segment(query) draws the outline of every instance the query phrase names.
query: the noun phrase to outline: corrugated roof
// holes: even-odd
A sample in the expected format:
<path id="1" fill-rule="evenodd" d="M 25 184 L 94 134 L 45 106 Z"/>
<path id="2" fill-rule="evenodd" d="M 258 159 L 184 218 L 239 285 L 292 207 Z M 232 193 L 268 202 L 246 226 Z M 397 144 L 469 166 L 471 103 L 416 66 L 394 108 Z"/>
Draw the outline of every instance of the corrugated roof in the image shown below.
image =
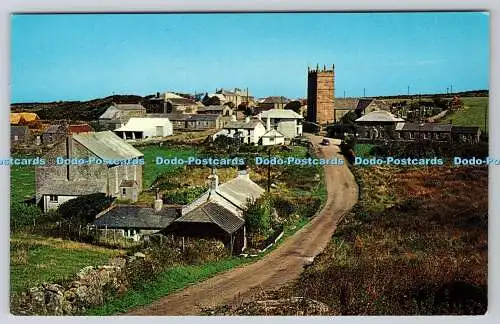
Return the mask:
<path id="1" fill-rule="evenodd" d="M 302 116 L 298 114 L 294 111 L 289 109 L 271 109 L 261 113 L 261 118 L 264 119 L 268 117 L 272 118 L 287 119 L 303 119 L 303 116 Z"/>
<path id="2" fill-rule="evenodd" d="M 404 122 L 404 120 L 400 118 L 395 117 L 394 115 L 387 111 L 383 111 L 381 110 L 379 111 L 373 111 L 355 120 L 355 122 Z"/>
<path id="3" fill-rule="evenodd" d="M 178 210 L 174 208 L 164 208 L 158 212 L 153 208 L 137 206 L 116 206 L 95 220 L 92 224 L 100 228 L 126 228 L 149 229 L 163 229 L 173 222 L 179 214 Z"/>
<path id="4" fill-rule="evenodd" d="M 103 132 L 87 133 L 77 134 L 73 135 L 73 139 L 81 144 L 102 159 L 123 160 L 142 157 L 144 154 L 126 142 L 111 131 L 105 131 Z"/>
<path id="5" fill-rule="evenodd" d="M 158 126 L 166 126 L 171 125 L 170 119 L 166 118 L 148 117 L 144 118 L 140 117 L 131 117 L 127 123 L 127 124 L 113 131 L 121 131 L 138 131 L 136 132 L 143 131 L 149 129 L 154 129 Z"/>
<path id="6" fill-rule="evenodd" d="M 79 125 L 69 125 L 69 129 L 68 130 L 69 134 L 73 134 L 89 132 L 93 132 L 94 130 L 90 125 L 86 124 L 81 124 Z"/>
<path id="7" fill-rule="evenodd" d="M 198 111 L 224 111 L 222 110 L 229 108 L 230 110 L 230 107 L 222 105 L 210 105 L 212 106 L 207 106 L 198 108 Z"/>

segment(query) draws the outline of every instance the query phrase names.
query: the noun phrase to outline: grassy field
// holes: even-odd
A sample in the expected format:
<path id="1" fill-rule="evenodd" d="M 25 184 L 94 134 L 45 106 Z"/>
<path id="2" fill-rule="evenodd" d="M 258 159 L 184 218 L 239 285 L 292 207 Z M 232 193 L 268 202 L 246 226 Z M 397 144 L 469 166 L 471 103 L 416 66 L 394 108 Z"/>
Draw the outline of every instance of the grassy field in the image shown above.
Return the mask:
<path id="1" fill-rule="evenodd" d="M 35 171 L 33 166 L 11 166 L 11 176 L 10 191 L 11 201 L 21 202 L 27 198 L 33 196 L 35 193 Z"/>
<path id="2" fill-rule="evenodd" d="M 145 164 L 144 167 L 143 180 L 144 188 L 149 188 L 153 184 L 159 174 L 160 175 L 166 173 L 172 173 L 179 169 L 183 168 L 183 166 L 175 165 L 156 165 L 156 157 L 161 157 L 165 159 L 171 159 L 176 157 L 180 159 L 186 159 L 191 156 L 196 156 L 198 151 L 194 148 L 190 147 L 173 147 L 165 146 L 161 147 L 157 146 L 148 146 L 146 147 L 139 147 L 139 150 L 144 153 Z"/>
<path id="3" fill-rule="evenodd" d="M 119 255 L 122 251 L 102 248 L 82 243 L 53 238 L 48 238 L 24 234 L 16 234 L 11 236 L 10 253 L 10 272 L 11 292 L 19 292 L 34 286 L 43 282 L 56 282 L 73 278 L 78 271 L 84 267 L 90 265 L 94 265 L 105 264 L 109 258 Z"/>
<path id="4" fill-rule="evenodd" d="M 485 127 L 485 117 L 488 118 L 488 97 L 464 97 L 462 99 L 464 103 L 464 109 L 460 111 L 455 112 L 445 117 L 440 123 L 447 123 L 451 122 L 455 125 L 464 126 L 476 126 L 480 127 L 482 132 L 486 132 L 488 131 Z"/>

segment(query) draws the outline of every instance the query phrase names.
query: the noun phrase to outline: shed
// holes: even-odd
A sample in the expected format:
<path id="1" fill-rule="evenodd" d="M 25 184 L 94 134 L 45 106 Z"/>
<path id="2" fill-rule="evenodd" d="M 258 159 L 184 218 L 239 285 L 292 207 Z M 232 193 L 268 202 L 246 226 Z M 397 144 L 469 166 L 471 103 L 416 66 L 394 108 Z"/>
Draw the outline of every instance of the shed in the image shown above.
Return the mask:
<path id="1" fill-rule="evenodd" d="M 134 140 L 155 137 L 162 137 L 171 136 L 173 133 L 173 126 L 168 118 L 145 118 L 131 117 L 127 124 L 113 131 L 123 139 L 130 139 Z"/>

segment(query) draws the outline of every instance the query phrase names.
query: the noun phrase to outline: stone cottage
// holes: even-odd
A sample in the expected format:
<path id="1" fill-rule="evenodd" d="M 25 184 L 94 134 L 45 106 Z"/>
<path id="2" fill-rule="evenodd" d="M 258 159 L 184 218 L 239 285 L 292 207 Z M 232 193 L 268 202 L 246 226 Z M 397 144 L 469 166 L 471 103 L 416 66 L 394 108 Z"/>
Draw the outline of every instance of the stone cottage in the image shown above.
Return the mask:
<path id="1" fill-rule="evenodd" d="M 143 166 L 144 161 L 142 153 L 110 131 L 87 133 L 70 135 L 64 140 L 58 143 L 48 152 L 43 157 L 47 163 L 43 166 L 37 166 L 35 170 L 36 180 L 36 201 L 44 210 L 55 209 L 64 202 L 80 196 L 95 193 L 102 193 L 123 199 L 136 200 L 142 188 Z"/>
<path id="2" fill-rule="evenodd" d="M 179 237 L 210 238 L 220 239 L 233 254 L 239 254 L 247 247 L 245 221 L 243 218 L 243 212 L 249 199 L 256 199 L 264 193 L 264 190 L 250 179 L 247 170 L 241 170 L 236 178 L 219 185 L 218 177 L 214 168 L 209 178 L 209 188 L 207 192 L 190 204 L 183 207 L 181 212 L 181 216 L 169 224 L 162 232 L 164 234 L 172 234 Z"/>

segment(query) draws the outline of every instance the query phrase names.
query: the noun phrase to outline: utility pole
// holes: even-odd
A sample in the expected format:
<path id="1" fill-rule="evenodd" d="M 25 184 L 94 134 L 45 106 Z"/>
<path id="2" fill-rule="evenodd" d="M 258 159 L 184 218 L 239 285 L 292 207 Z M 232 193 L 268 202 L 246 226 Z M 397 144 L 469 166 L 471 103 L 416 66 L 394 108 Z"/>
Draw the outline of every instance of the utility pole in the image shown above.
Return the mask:
<path id="1" fill-rule="evenodd" d="M 453 86 L 451 83 L 450 88 L 450 94 L 453 94 Z"/>
<path id="2" fill-rule="evenodd" d="M 270 162 L 271 156 L 271 148 L 269 148 L 268 151 L 268 157 L 269 161 L 268 166 L 268 173 L 267 178 L 268 176 L 267 187 L 267 192 L 270 193 L 271 179 L 271 166 Z"/>
<path id="3" fill-rule="evenodd" d="M 366 88 L 363 88 L 363 97 L 366 97 Z"/>
<path id="4" fill-rule="evenodd" d="M 409 98 L 410 91 L 410 87 L 408 84 L 407 91 L 407 95 Z"/>
<path id="5" fill-rule="evenodd" d="M 344 89 L 344 100 L 346 97 L 346 91 Z"/>

